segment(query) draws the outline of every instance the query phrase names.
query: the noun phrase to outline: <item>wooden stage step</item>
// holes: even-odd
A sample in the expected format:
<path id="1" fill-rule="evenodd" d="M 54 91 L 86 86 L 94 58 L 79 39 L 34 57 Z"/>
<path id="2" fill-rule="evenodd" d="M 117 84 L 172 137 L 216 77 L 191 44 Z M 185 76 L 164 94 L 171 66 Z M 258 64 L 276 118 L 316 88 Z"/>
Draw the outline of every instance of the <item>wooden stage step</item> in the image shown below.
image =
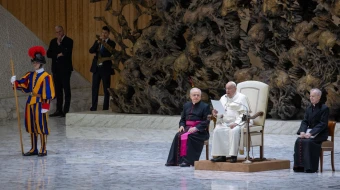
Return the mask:
<path id="1" fill-rule="evenodd" d="M 194 164 L 195 170 L 203 170 L 222 171 L 243 172 L 255 172 L 264 171 L 275 170 L 286 169 L 290 169 L 290 160 L 284 160 L 268 159 L 264 161 L 259 161 L 253 162 L 250 164 L 241 163 L 245 160 L 243 159 L 238 159 L 238 163 L 221 162 L 217 162 L 215 163 L 208 160 L 204 160 L 196 161 Z"/>

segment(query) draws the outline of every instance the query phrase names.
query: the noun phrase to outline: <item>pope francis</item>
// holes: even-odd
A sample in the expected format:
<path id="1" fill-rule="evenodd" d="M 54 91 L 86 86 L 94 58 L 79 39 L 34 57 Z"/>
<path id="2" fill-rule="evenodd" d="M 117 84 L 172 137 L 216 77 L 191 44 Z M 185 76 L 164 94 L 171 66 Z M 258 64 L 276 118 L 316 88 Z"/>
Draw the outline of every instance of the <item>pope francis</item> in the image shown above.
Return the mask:
<path id="1" fill-rule="evenodd" d="M 221 97 L 220 101 L 226 111 L 223 113 L 219 113 L 215 110 L 213 110 L 213 116 L 216 117 L 216 126 L 213 132 L 212 147 L 212 155 L 214 158 L 210 160 L 213 162 L 224 162 L 228 160 L 232 163 L 236 163 L 237 159 L 238 151 L 242 154 L 244 153 L 243 134 L 241 132 L 246 125 L 246 124 L 242 119 L 244 114 L 248 114 L 250 113 L 248 101 L 247 97 L 243 94 L 236 91 L 237 90 L 236 83 L 231 81 L 226 84 L 226 94 Z M 252 121 L 250 121 L 249 125 L 252 125 Z"/>

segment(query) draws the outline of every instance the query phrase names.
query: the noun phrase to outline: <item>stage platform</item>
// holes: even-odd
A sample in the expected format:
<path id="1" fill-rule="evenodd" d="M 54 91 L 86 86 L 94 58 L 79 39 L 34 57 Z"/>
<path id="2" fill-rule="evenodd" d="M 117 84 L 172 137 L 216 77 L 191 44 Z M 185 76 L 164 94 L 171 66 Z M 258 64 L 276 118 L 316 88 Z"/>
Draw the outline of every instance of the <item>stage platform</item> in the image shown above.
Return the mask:
<path id="1" fill-rule="evenodd" d="M 115 128 L 131 128 L 146 129 L 169 130 L 176 129 L 178 125 L 180 119 L 179 115 L 172 116 L 162 115 L 136 114 L 128 114 L 114 113 L 110 111 L 96 111 L 94 112 L 88 111 L 85 112 L 69 113 L 66 116 L 66 126 L 69 127 L 75 126 L 82 127 L 92 127 Z M 286 120 L 288 121 L 281 120 L 267 119 L 266 121 L 264 130 L 265 134 L 292 135 L 296 135 L 296 132 L 300 126 L 301 120 Z M 340 136 L 340 130 L 338 130 L 340 123 L 338 123 L 335 132 L 335 136 Z M 210 131 L 214 130 L 213 129 L 213 122 L 211 122 Z"/>
<path id="2" fill-rule="evenodd" d="M 290 169 L 290 160 L 282 160 L 270 159 L 263 161 L 253 162 L 249 164 L 247 164 L 243 163 L 244 159 L 238 159 L 238 163 L 221 162 L 217 162 L 215 163 L 208 160 L 204 160 L 196 161 L 195 164 L 195 170 L 201 170 L 220 171 L 241 172 L 253 172 L 268 171 L 273 170 Z"/>

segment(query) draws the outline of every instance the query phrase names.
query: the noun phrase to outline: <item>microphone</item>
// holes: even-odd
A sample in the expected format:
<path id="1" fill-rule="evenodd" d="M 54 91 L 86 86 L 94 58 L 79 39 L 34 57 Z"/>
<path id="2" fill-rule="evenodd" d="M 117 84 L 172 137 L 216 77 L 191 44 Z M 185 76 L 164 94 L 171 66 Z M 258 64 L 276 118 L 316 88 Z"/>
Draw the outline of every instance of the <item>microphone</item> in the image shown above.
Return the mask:
<path id="1" fill-rule="evenodd" d="M 247 115 L 243 114 L 242 121 L 247 121 L 247 120 L 249 116 L 249 111 L 247 106 L 243 104 L 238 102 L 233 101 L 230 103 L 235 103 L 241 105 L 246 108 L 246 114 Z M 225 96 L 227 98 L 228 98 L 226 94 Z"/>

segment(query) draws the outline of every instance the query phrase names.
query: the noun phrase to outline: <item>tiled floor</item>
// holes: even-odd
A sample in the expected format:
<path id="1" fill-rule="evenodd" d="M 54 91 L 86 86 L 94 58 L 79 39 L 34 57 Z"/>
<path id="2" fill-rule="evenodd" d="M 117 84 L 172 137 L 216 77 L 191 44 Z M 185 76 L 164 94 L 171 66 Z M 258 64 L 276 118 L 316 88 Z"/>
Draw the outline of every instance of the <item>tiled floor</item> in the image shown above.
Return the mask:
<path id="1" fill-rule="evenodd" d="M 340 189 L 340 172 L 331 172 L 329 153 L 325 157 L 324 172 L 315 174 L 295 173 L 290 170 L 283 170 L 252 173 L 197 171 L 192 168 L 168 167 L 164 166 L 172 138 L 176 130 L 153 130 L 101 128 L 81 127 L 65 127 L 65 119 L 59 119 L 50 118 L 51 135 L 49 136 L 47 145 L 48 157 L 25 157 L 21 156 L 18 130 L 16 121 L 7 122 L 0 125 L 0 175 L 0 189 L 101 189 L 135 189 L 170 190 L 174 189 L 185 190 L 201 190 L 210 189 L 214 190 L 241 189 L 290 189 Z M 287 159 L 292 160 L 295 136 L 279 135 L 269 135 L 265 135 L 265 154 L 267 158 Z M 340 170 L 340 152 L 339 141 L 336 142 L 335 168 Z M 28 135 L 23 129 L 24 144 L 25 152 L 30 149 Z M 254 148 L 254 154 L 256 157 L 258 148 Z M 205 159 L 206 155 L 202 154 L 201 159 Z"/>

